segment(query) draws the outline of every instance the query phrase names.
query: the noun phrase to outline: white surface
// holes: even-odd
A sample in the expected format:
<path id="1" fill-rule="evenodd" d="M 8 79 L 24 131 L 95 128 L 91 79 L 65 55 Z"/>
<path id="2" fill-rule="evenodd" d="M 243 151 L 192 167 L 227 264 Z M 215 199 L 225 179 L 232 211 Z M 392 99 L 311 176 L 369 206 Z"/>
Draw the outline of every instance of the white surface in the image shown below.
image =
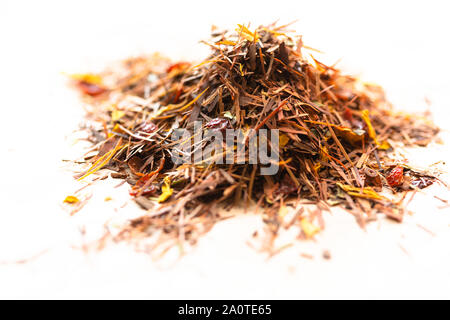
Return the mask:
<path id="1" fill-rule="evenodd" d="M 423 163 L 449 159 L 448 142 L 450 87 L 449 75 L 448 9 L 443 1 L 350 2 L 323 1 L 319 3 L 296 1 L 249 2 L 237 1 L 124 2 L 112 4 L 108 1 L 40 2 L 1 1 L 0 6 L 0 31 L 2 47 L 0 53 L 0 84 L 2 119 L 0 130 L 3 139 L 0 159 L 2 167 L 0 214 L 0 262 L 9 262 L 31 257 L 45 250 L 49 251 L 26 264 L 0 263 L 0 298 L 96 298 L 100 297 L 145 298 L 450 298 L 450 211 L 437 209 L 442 203 L 428 195 L 418 195 L 408 208 L 416 213 L 401 225 L 384 220 L 370 224 L 365 232 L 359 228 L 350 215 L 340 212 L 326 215 L 326 230 L 313 241 L 299 242 L 269 260 L 246 244 L 254 230 L 260 226 L 260 218 L 248 214 L 219 224 L 188 254 L 179 261 L 170 258 L 177 253 L 172 251 L 167 260 L 156 262 L 124 245 L 110 246 L 102 252 L 91 251 L 88 255 L 72 247 L 83 243 L 78 227 L 86 224 L 89 235 L 96 236 L 107 218 L 121 219 L 139 212 L 131 203 L 120 209 L 128 197 L 124 189 L 113 189 L 109 181 L 104 181 L 93 191 L 93 197 L 82 211 L 71 218 L 61 207 L 61 200 L 80 186 L 62 168 L 61 160 L 75 155 L 70 134 L 81 120 L 83 113 L 76 95 L 67 88 L 60 73 L 96 70 L 116 59 L 156 50 L 178 59 L 202 59 L 208 51 L 197 41 L 208 36 L 211 23 L 232 29 L 237 23 L 267 24 L 279 18 L 282 24 L 299 18 L 293 28 L 303 35 L 305 43 L 328 53 L 321 59 L 330 63 L 342 57 L 341 68 L 385 87 L 391 100 L 399 109 L 426 110 L 425 96 L 432 102 L 431 109 L 447 143 L 431 149 L 417 151 L 415 159 Z M 436 186 L 428 192 L 449 200 L 448 190 Z M 321 259 L 323 249 L 331 251 L 331 260 Z M 313 254 L 313 261 L 300 257 L 300 252 Z M 418 227 L 418 223 L 432 231 L 433 235 Z M 105 196 L 112 196 L 114 201 L 104 202 Z"/>

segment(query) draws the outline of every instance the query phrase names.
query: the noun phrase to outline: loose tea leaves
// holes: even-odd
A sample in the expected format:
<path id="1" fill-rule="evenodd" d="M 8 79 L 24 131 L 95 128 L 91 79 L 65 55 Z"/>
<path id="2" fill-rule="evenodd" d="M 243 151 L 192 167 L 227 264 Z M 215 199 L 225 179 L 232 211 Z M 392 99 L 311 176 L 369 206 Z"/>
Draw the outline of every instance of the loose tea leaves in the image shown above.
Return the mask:
<path id="1" fill-rule="evenodd" d="M 109 169 L 130 184 L 130 196 L 148 210 L 140 218 L 132 220 L 118 237 L 162 231 L 167 238 L 182 242 L 186 240 L 193 242 L 217 221 L 229 216 L 221 208 L 248 206 L 253 203 L 257 205 L 268 228 L 275 238 L 290 207 L 297 212 L 288 224 L 298 226 L 304 238 L 314 237 L 323 227 L 321 211 L 334 206 L 341 206 L 356 216 L 361 224 L 372 220 L 378 213 L 400 221 L 404 213 L 403 196 L 406 191 L 425 187 L 436 181 L 436 177 L 426 172 L 422 172 L 390 157 L 398 143 L 408 146 L 426 146 L 440 130 L 425 118 L 395 112 L 386 100 L 381 87 L 362 83 L 353 77 L 342 74 L 336 67 L 325 65 L 306 52 L 313 52 L 304 45 L 301 37 L 290 35 L 284 28 L 272 25 L 252 30 L 240 24 L 234 32 L 213 30 L 211 41 L 205 42 L 211 49 L 211 55 L 204 61 L 196 65 L 185 61 L 174 63 L 159 55 L 129 59 L 101 75 L 74 75 L 74 82 L 91 106 L 90 116 L 101 125 L 90 133 L 98 155 L 86 161 L 91 165 L 78 179 L 85 179 L 100 170 Z M 254 139 L 263 130 L 277 130 L 277 138 L 258 139 L 257 148 L 267 141 L 268 154 L 276 154 L 278 161 L 253 161 Z M 208 136 L 225 135 L 232 130 L 242 133 L 241 146 L 232 146 L 230 155 L 226 146 L 237 141 L 238 137 L 210 140 Z M 261 168 L 276 164 L 278 170 L 273 174 L 262 174 Z M 196 150 L 210 149 L 209 157 L 196 157 Z M 302 204 L 317 204 L 316 211 L 302 210 Z M 185 129 L 183 137 L 175 139 L 174 133 L 180 129 Z M 181 155 L 185 161 L 181 163 L 176 160 L 175 154 Z M 212 146 L 219 146 L 228 151 L 221 153 Z M 193 148 L 186 152 L 183 148 L 187 143 Z M 200 121 L 200 128 L 194 127 Z"/>

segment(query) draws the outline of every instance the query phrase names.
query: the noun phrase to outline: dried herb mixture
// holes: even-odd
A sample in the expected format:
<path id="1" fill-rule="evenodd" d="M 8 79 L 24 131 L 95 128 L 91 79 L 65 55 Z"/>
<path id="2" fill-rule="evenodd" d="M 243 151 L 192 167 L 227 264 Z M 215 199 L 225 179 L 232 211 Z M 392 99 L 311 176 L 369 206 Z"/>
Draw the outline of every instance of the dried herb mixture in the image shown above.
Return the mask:
<path id="1" fill-rule="evenodd" d="M 90 167 L 77 178 L 86 179 L 99 170 L 113 170 L 112 177 L 126 180 L 130 185 L 129 194 L 146 210 L 140 218 L 130 221 L 120 236 L 151 233 L 156 230 L 177 241 L 193 241 L 217 221 L 226 217 L 226 208 L 256 205 L 274 238 L 283 224 L 283 215 L 288 207 L 297 211 L 289 225 L 299 225 L 302 237 L 313 237 L 322 227 L 321 212 L 333 206 L 340 206 L 353 214 L 362 225 L 379 214 L 401 221 L 405 211 L 403 201 L 406 192 L 432 184 L 438 177 L 413 168 L 390 157 L 395 145 L 426 146 L 440 130 L 424 118 L 394 111 L 386 100 L 380 87 L 362 83 L 353 77 L 343 74 L 334 66 L 328 66 L 313 58 L 314 49 L 304 46 L 301 37 L 290 35 L 284 28 L 272 25 L 251 30 L 240 24 L 234 32 L 213 30 L 211 40 L 204 43 L 211 48 L 211 55 L 201 63 L 180 62 L 174 63 L 159 55 L 129 59 L 101 74 L 83 74 L 73 76 L 73 80 L 90 106 L 90 117 L 102 126 L 90 131 L 96 156 L 85 158 Z M 201 160 L 193 163 L 174 164 L 172 154 L 176 141 L 171 140 L 171 133 L 178 128 L 192 129 L 193 121 L 203 121 L 202 131 L 212 130 L 241 129 L 248 135 L 252 129 L 279 129 L 279 172 L 274 175 L 260 175 L 260 164 L 208 164 Z M 303 204 L 317 204 L 317 211 L 303 210 Z M 209 141 L 203 140 L 199 146 L 206 146 Z"/>

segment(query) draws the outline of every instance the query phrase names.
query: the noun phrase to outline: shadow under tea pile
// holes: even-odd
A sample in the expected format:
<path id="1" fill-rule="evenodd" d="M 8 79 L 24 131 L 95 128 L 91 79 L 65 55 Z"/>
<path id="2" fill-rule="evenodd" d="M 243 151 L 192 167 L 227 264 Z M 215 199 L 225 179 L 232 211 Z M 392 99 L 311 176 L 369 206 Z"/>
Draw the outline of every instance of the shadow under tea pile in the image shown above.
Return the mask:
<path id="1" fill-rule="evenodd" d="M 227 213 L 218 208 L 243 207 L 253 203 L 262 208 L 264 220 L 275 238 L 288 206 L 297 212 L 288 224 L 300 226 L 302 237 L 313 237 L 321 228 L 320 211 L 338 205 L 353 213 L 361 224 L 382 213 L 401 222 L 404 212 L 402 201 L 405 192 L 430 185 L 437 178 L 387 158 L 395 144 L 427 146 L 439 130 L 426 120 L 392 111 L 379 87 L 362 84 L 350 76 L 342 75 L 336 68 L 324 65 L 305 52 L 312 50 L 304 46 L 300 37 L 287 35 L 282 27 L 260 27 L 253 32 L 244 26 L 239 26 L 234 33 L 214 31 L 208 44 L 213 52 L 206 60 L 197 65 L 186 62 L 173 63 L 158 55 L 130 59 L 101 74 L 73 75 L 74 81 L 90 105 L 90 117 L 102 124 L 102 129 L 91 129 L 91 139 L 96 145 L 96 156 L 85 159 L 91 166 L 77 178 L 84 179 L 100 169 L 113 170 L 112 177 L 124 179 L 130 184 L 130 195 L 147 210 L 141 217 L 130 222 L 121 236 L 163 230 L 165 236 L 179 241 L 194 240 Z M 171 155 L 178 141 L 171 140 L 173 131 L 180 128 L 191 130 L 194 142 L 193 121 L 202 121 L 203 134 L 212 130 L 241 129 L 247 137 L 255 129 L 279 129 L 279 151 L 279 171 L 274 175 L 260 175 L 261 164 L 224 164 L 199 162 L 175 164 Z M 302 209 L 303 204 L 318 204 L 313 213 Z M 196 147 L 204 148 L 209 142 L 205 138 Z M 249 148 L 245 152 L 247 160 Z"/>

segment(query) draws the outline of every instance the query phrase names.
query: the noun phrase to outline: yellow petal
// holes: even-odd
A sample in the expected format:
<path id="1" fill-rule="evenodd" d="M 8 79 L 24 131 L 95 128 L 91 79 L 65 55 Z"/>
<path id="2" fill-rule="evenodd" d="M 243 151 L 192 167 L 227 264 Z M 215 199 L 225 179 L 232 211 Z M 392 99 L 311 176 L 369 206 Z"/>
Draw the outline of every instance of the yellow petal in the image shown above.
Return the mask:
<path id="1" fill-rule="evenodd" d="M 167 177 L 164 179 L 164 183 L 162 187 L 162 192 L 157 201 L 160 203 L 165 201 L 172 195 L 173 191 L 173 190 L 170 186 L 170 179 L 171 178 Z"/>
<path id="2" fill-rule="evenodd" d="M 320 156 L 320 160 L 324 162 L 325 162 L 329 159 L 328 148 L 326 146 L 322 146 L 320 149 L 320 153 L 319 151 Z"/>
<path id="3" fill-rule="evenodd" d="M 125 115 L 125 112 L 120 110 L 113 110 L 111 115 L 111 119 L 113 122 L 117 121 Z"/>
<path id="4" fill-rule="evenodd" d="M 349 195 L 362 198 L 378 200 L 383 200 L 384 198 L 376 192 L 370 187 L 366 187 L 362 189 L 361 193 L 361 188 L 355 187 L 348 185 L 346 185 L 339 183 L 336 184 L 343 190 L 346 191 Z"/>
<path id="5" fill-rule="evenodd" d="M 308 218 L 302 218 L 300 222 L 300 225 L 303 231 L 307 238 L 311 238 L 320 231 L 320 228 L 311 223 Z"/>
<path id="6" fill-rule="evenodd" d="M 317 172 L 319 171 L 317 170 L 320 170 L 322 166 L 320 163 L 321 162 L 317 162 L 314 166 L 314 171 Z"/>
<path id="7" fill-rule="evenodd" d="M 243 65 L 239 63 L 239 67 L 241 76 L 244 76 L 243 67 Z"/>
<path id="8" fill-rule="evenodd" d="M 72 79 L 85 82 L 92 84 L 102 84 L 102 80 L 101 76 L 95 74 L 87 73 L 85 74 L 73 74 L 69 75 Z"/>
<path id="9" fill-rule="evenodd" d="M 371 123 L 368 110 L 363 110 L 361 116 L 368 128 L 368 133 L 370 138 L 372 138 L 374 142 L 378 145 L 379 145 L 378 140 L 377 142 L 376 132 Z"/>
<path id="10" fill-rule="evenodd" d="M 67 196 L 64 200 L 65 203 L 74 204 L 80 201 L 77 197 L 73 196 Z"/>
<path id="11" fill-rule="evenodd" d="M 280 207 L 278 214 L 281 218 L 284 218 L 289 212 L 289 210 L 287 206 L 284 205 Z"/>
<path id="12" fill-rule="evenodd" d="M 79 181 L 85 178 L 91 174 L 99 170 L 109 162 L 114 155 L 122 149 L 128 146 L 128 144 L 121 146 L 122 139 L 120 139 L 114 148 L 105 154 L 96 161 L 94 163 L 88 171 L 81 177 L 77 179 Z"/>
<path id="13" fill-rule="evenodd" d="M 239 32 L 240 36 L 246 40 L 254 42 L 254 41 L 258 41 L 259 37 L 259 36 L 256 31 L 253 33 L 246 27 L 243 25 L 238 24 L 238 28 L 236 28 L 236 31 Z"/>
<path id="14" fill-rule="evenodd" d="M 215 43 L 219 45 L 221 44 L 225 45 L 229 45 L 233 46 L 236 45 L 236 42 L 231 41 L 227 40 L 221 40 L 223 41 L 219 41 Z"/>
<path id="15" fill-rule="evenodd" d="M 284 148 L 289 141 L 289 137 L 288 136 L 284 134 L 280 134 L 279 139 L 279 146 L 282 148 Z"/>
<path id="16" fill-rule="evenodd" d="M 379 146 L 378 148 L 382 150 L 387 150 L 391 148 L 391 146 L 387 141 L 383 141 Z"/>

